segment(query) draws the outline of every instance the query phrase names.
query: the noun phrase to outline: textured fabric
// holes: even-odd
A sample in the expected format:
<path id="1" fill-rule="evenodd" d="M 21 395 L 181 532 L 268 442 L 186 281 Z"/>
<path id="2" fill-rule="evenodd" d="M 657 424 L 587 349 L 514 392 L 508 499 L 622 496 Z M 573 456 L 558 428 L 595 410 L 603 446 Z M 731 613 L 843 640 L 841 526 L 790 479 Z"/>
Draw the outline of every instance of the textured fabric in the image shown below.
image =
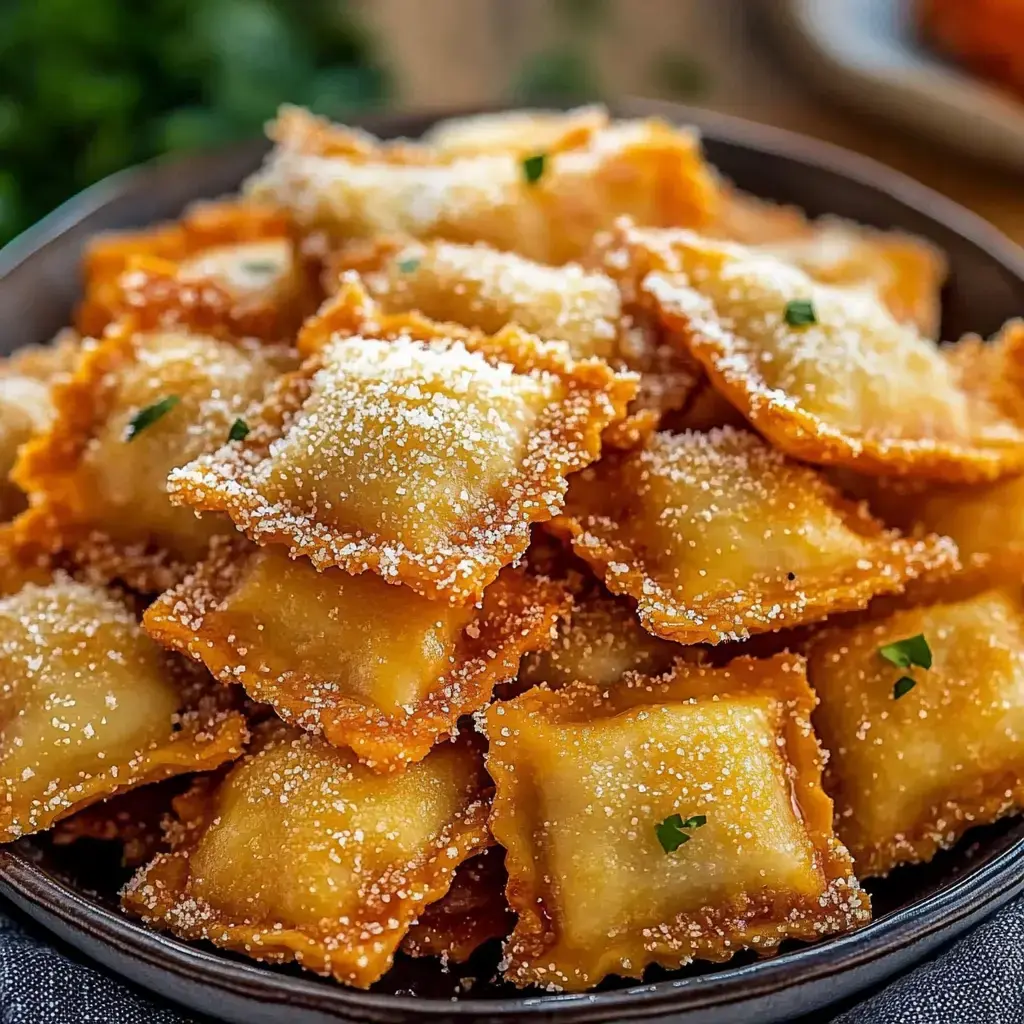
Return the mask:
<path id="1" fill-rule="evenodd" d="M 0 909 L 0 1024 L 191 1024 L 190 1020 L 171 1008 L 162 1008 L 124 984 L 81 962 L 50 944 L 45 936 L 30 926 L 20 924 Z"/>
<path id="2" fill-rule="evenodd" d="M 910 972 L 839 1018 L 834 1024 L 1015 1024 L 1024 1021 L 1024 898 L 1011 904 L 958 941 L 947 951 Z"/>
<path id="3" fill-rule="evenodd" d="M 1024 899 L 1006 908 L 935 959 L 907 974 L 864 1002 L 835 1019 L 833 1024 L 1013 1024 L 1024 1021 Z M 166 1006 L 162 1007 L 136 990 L 77 960 L 73 953 L 57 948 L 31 924 L 16 921 L 0 910 L 0 1024 L 202 1024 L 199 1020 Z M 823 1019 L 821 1015 L 813 1016 L 815 1024 Z"/>

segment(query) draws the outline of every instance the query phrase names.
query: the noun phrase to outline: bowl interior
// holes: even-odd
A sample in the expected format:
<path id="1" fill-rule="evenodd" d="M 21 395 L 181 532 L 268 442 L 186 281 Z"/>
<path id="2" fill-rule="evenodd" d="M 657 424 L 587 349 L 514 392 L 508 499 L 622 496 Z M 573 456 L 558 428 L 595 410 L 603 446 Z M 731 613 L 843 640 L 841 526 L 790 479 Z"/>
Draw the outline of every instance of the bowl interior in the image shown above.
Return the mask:
<path id="1" fill-rule="evenodd" d="M 1024 309 L 1024 254 L 977 218 L 934 194 L 861 158 L 780 132 L 662 104 L 634 102 L 620 105 L 621 114 L 659 113 L 703 126 L 708 157 L 729 179 L 758 196 L 804 207 L 812 215 L 830 213 L 878 227 L 919 233 L 937 243 L 950 259 L 951 276 L 944 295 L 944 338 L 954 338 L 967 331 L 989 334 Z M 98 231 L 143 225 L 176 215 L 188 201 L 229 192 L 258 162 L 266 146 L 253 143 L 182 161 L 163 162 L 120 175 L 87 191 L 0 253 L 0 352 L 46 340 L 67 322 L 80 288 L 78 265 L 85 242 Z M 870 957 L 959 912 L 972 904 L 964 880 L 1017 873 L 1024 847 L 1024 820 L 1011 819 L 972 831 L 956 848 L 939 855 L 931 864 L 898 870 L 888 879 L 868 884 L 876 907 L 876 921 L 854 935 L 808 947 L 785 948 L 772 964 L 791 964 L 794 981 L 807 963 L 818 969 L 832 947 Z M 452 996 L 493 1002 L 512 1011 L 527 1008 L 520 992 L 493 980 L 499 952 L 493 943 L 460 970 L 440 970 L 436 961 L 400 957 L 397 967 L 373 991 L 435 998 L 419 1005 L 422 1011 L 448 1016 Z M 116 893 L 126 876 L 110 846 L 88 840 L 71 847 L 55 847 L 45 836 L 18 841 L 0 860 L 0 878 L 7 857 L 32 870 L 45 887 L 49 878 L 67 885 L 97 908 L 116 909 Z M 697 978 L 706 999 L 712 974 L 727 980 L 754 977 L 765 965 L 744 954 L 725 966 L 701 965 L 671 974 L 652 970 L 644 981 Z M 367 123 L 383 135 L 419 134 L 431 121 L 423 116 Z M 265 968 L 352 1001 L 359 996 L 291 968 Z M 609 981 L 600 990 L 627 988 L 635 983 Z M 55 887 L 46 898 L 59 907 L 61 892 Z M 687 984 L 672 986 L 685 1004 Z"/>

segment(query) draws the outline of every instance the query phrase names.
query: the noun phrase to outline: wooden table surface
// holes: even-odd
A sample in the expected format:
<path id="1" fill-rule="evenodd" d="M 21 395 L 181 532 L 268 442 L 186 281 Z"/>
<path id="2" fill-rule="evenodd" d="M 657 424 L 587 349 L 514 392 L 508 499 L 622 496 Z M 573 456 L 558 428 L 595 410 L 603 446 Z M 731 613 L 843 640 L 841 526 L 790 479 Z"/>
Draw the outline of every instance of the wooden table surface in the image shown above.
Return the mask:
<path id="1" fill-rule="evenodd" d="M 1024 245 L 1024 181 L 1012 173 L 975 163 L 963 155 L 914 136 L 903 127 L 870 120 L 820 99 L 786 67 L 786 61 L 771 44 L 753 10 L 758 0 L 607 0 L 605 24 L 586 45 L 606 95 L 631 94 L 674 98 L 812 135 L 857 150 L 899 169 L 973 209 Z M 361 0 L 363 11 L 396 75 L 399 103 L 419 109 L 505 100 L 525 58 L 561 38 L 552 6 L 561 0 Z M 651 70 L 673 53 L 700 67 L 707 88 L 697 97 L 668 96 Z"/>

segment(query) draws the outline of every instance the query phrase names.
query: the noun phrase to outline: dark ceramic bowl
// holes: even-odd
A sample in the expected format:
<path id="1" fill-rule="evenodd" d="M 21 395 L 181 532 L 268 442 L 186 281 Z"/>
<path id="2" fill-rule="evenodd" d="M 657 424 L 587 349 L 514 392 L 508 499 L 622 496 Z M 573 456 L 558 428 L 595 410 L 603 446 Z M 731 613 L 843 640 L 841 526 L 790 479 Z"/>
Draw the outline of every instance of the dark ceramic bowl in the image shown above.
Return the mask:
<path id="1" fill-rule="evenodd" d="M 384 983 L 369 992 L 354 991 L 291 969 L 265 967 L 204 946 L 189 945 L 144 929 L 118 912 L 115 893 L 124 877 L 107 850 L 84 843 L 61 849 L 31 837 L 0 849 L 0 893 L 83 952 L 140 985 L 198 1011 L 240 1024 L 270 1024 L 286 1017 L 297 1024 L 435 1021 L 505 1022 L 522 1019 L 565 1022 L 642 1020 L 713 1024 L 751 1020 L 766 1024 L 819 1010 L 877 984 L 908 967 L 1024 890 L 1024 821 L 1014 819 L 973 831 L 956 847 L 925 866 L 901 869 L 883 882 L 869 885 L 876 908 L 875 921 L 857 932 L 809 946 L 795 945 L 761 962 L 742 954 L 729 964 L 648 976 L 645 984 L 610 983 L 592 994 L 569 996 L 517 991 L 493 981 L 496 951 L 485 949 L 458 974 L 445 974 L 436 961 L 401 958 Z M 766 198 L 801 205 L 812 215 L 833 213 L 879 227 L 912 231 L 935 241 L 949 256 L 952 274 L 944 299 L 944 336 L 951 339 L 970 329 L 987 335 L 1024 310 L 1024 253 L 976 217 L 896 173 L 850 153 L 783 132 L 672 105 L 636 101 L 619 105 L 623 116 L 656 113 L 703 129 L 710 160 L 741 187 Z M 259 160 L 265 146 L 255 143 L 205 156 L 154 164 L 122 173 L 82 193 L 0 253 L 0 352 L 45 340 L 66 323 L 79 291 L 78 263 L 84 241 L 100 230 L 143 225 L 176 215 L 186 202 L 231 191 Z M 431 123 L 424 117 L 399 117 L 367 122 L 367 127 L 384 135 L 418 134 Z"/>

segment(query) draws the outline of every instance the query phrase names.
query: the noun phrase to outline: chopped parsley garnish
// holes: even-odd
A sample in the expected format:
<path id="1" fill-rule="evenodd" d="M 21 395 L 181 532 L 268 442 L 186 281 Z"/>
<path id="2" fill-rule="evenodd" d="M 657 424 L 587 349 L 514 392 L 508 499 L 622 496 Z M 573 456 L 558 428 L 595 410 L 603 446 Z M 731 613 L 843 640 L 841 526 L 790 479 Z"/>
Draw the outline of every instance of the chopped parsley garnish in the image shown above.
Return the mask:
<path id="1" fill-rule="evenodd" d="M 907 676 L 903 676 L 894 684 L 893 691 L 893 699 L 898 700 L 915 687 L 916 681 L 911 677 Z"/>
<path id="2" fill-rule="evenodd" d="M 786 323 L 791 326 L 804 326 L 818 323 L 812 300 L 806 299 L 795 299 L 787 302 L 785 309 L 784 316 Z"/>
<path id="3" fill-rule="evenodd" d="M 247 436 L 250 429 L 246 422 L 240 418 L 236 418 L 231 425 L 228 437 L 229 441 L 243 441 Z"/>
<path id="4" fill-rule="evenodd" d="M 692 838 L 689 832 L 705 825 L 707 820 L 706 815 L 694 815 L 684 821 L 679 813 L 668 816 L 662 823 L 656 825 L 655 829 L 659 842 L 666 853 L 673 852 Z"/>
<path id="5" fill-rule="evenodd" d="M 536 183 L 542 176 L 545 170 L 546 158 L 546 153 L 539 153 L 525 158 L 522 162 L 523 171 L 526 182 L 531 185 Z"/>
<path id="6" fill-rule="evenodd" d="M 247 273 L 260 275 L 269 274 L 273 272 L 277 269 L 277 265 L 274 261 L 264 260 L 254 260 L 250 261 L 245 261 L 241 264 L 243 271 Z"/>
<path id="7" fill-rule="evenodd" d="M 416 257 L 411 257 L 400 260 L 397 264 L 399 271 L 406 274 L 414 272 L 419 266 L 421 261 Z"/>
<path id="8" fill-rule="evenodd" d="M 880 656 L 898 668 L 908 669 L 914 666 L 930 670 L 933 662 L 930 646 L 922 633 L 880 647 L 878 652 Z M 917 681 L 907 674 L 897 680 L 893 687 L 893 699 L 898 701 L 915 687 Z"/>
<path id="9" fill-rule="evenodd" d="M 921 634 L 916 635 L 882 646 L 878 652 L 880 656 L 899 668 L 905 669 L 915 666 L 930 670 L 932 663 L 932 653 L 925 637 Z"/>
<path id="10" fill-rule="evenodd" d="M 140 410 L 129 423 L 125 438 L 126 441 L 131 441 L 144 430 L 153 424 L 174 408 L 181 401 L 178 395 L 170 395 Z"/>

